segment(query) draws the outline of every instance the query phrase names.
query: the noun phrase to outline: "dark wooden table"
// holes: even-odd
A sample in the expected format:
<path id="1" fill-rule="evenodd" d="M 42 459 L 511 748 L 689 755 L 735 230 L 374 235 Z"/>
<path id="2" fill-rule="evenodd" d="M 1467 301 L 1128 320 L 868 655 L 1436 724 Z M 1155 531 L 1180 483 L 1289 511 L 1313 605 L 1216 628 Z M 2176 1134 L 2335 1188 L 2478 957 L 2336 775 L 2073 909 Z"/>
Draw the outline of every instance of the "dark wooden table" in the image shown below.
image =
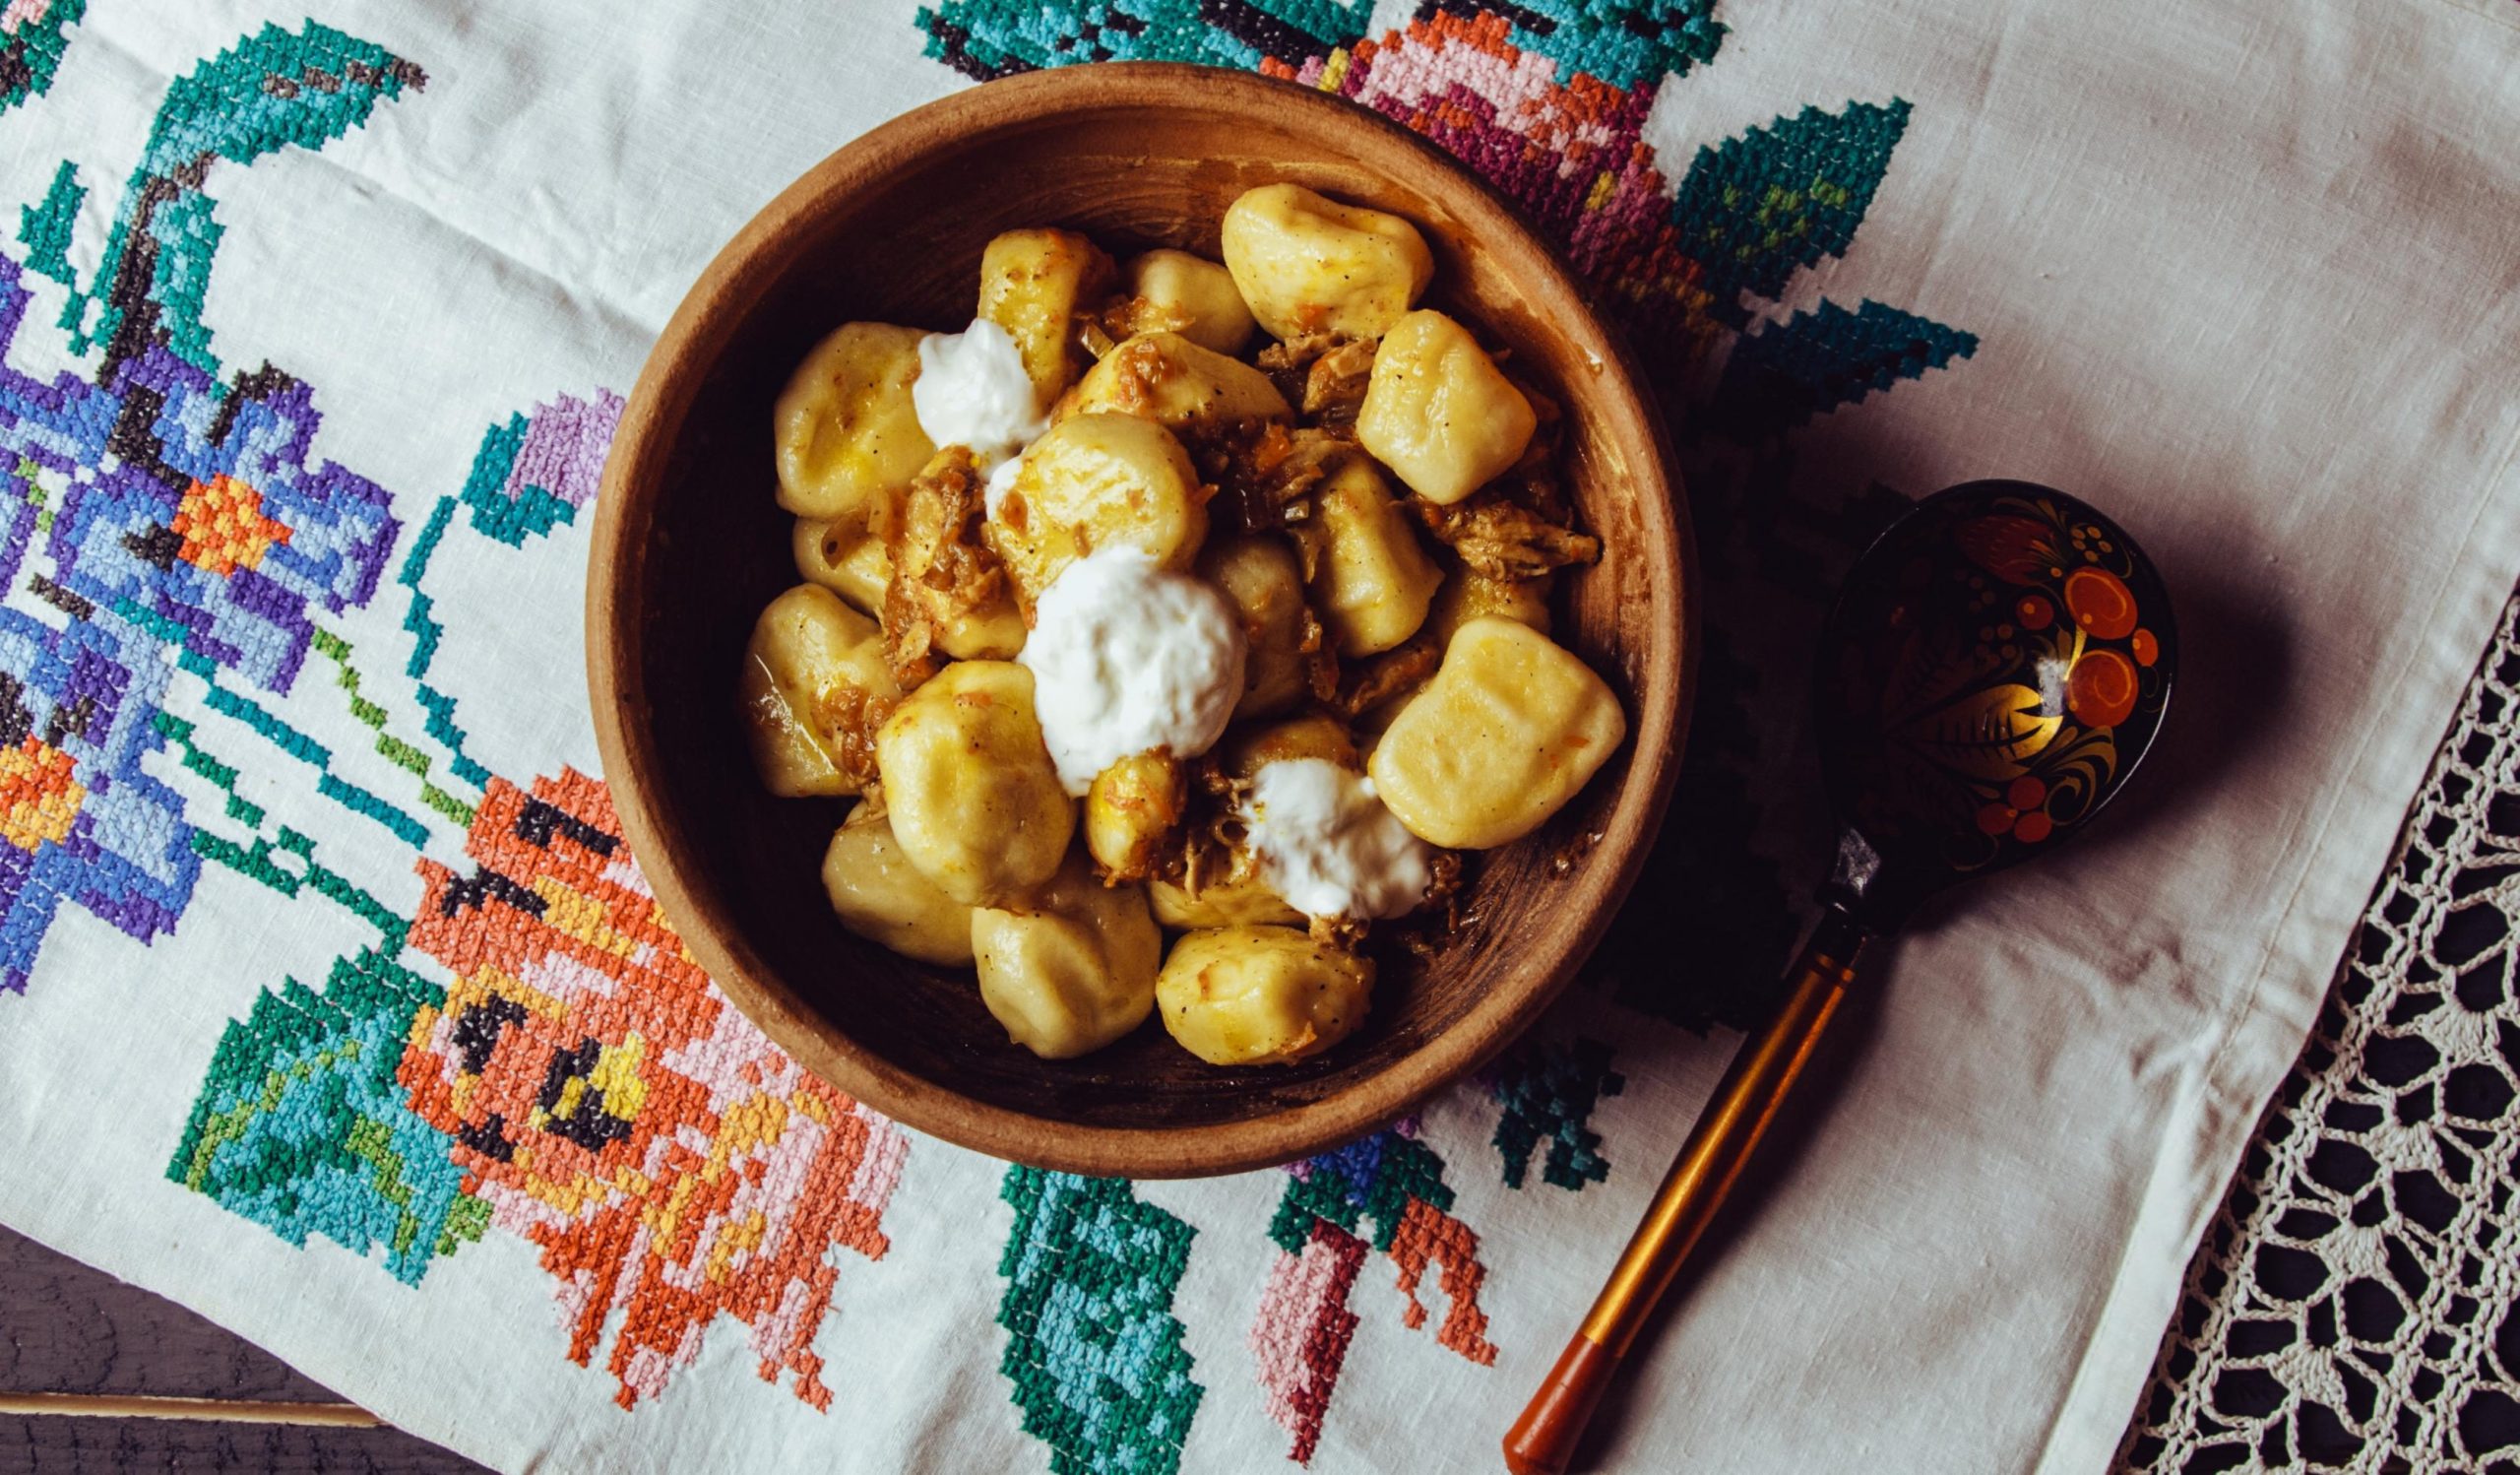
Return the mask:
<path id="1" fill-rule="evenodd" d="M 256 1472 L 374 1472 L 378 1475 L 446 1475 L 482 1469 L 460 1456 L 386 1426 L 270 1355 L 187 1311 L 0 1228 L 0 1471 L 59 1472 L 187 1470 Z"/>

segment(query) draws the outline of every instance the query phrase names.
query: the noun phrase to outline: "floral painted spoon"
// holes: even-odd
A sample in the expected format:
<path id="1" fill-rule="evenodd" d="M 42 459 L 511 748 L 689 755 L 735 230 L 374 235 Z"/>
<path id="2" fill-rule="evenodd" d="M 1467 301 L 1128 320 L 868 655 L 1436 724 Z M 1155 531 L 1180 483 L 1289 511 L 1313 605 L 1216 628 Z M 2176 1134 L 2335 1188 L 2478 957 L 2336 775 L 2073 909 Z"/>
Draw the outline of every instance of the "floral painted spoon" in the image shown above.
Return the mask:
<path id="1" fill-rule="evenodd" d="M 2078 500 L 2032 482 L 1985 481 L 1955 486 L 1916 504 L 1875 541 L 1849 575 L 1825 625 L 1814 680 L 1825 776 L 1840 826 L 1834 869 L 1820 892 L 1821 918 L 1789 974 L 1784 1001 L 1772 1019 L 1742 1045 L 1580 1329 L 1503 1443 L 1513 1475 L 1562 1472 L 1612 1373 L 1732 1186 L 1857 979 L 1865 943 L 1899 929 L 1922 900 L 1945 886 L 2054 850 L 2116 794 L 2159 733 L 2172 687 L 2177 646 L 2167 595 L 2151 564 L 2123 531 Z"/>

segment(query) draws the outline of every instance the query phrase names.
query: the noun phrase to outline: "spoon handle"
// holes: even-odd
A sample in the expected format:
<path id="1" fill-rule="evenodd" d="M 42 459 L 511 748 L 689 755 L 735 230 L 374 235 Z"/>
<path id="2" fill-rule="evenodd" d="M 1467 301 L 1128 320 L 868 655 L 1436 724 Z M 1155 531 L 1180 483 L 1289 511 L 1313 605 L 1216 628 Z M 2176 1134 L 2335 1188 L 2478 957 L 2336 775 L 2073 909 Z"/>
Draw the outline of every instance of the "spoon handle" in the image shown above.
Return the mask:
<path id="1" fill-rule="evenodd" d="M 1558 1475 L 1567 1468 L 1582 1434 L 1620 1360 L 1727 1196 L 1832 1020 L 1857 975 L 1856 963 L 1866 933 L 1844 911 L 1831 905 L 1789 973 L 1790 992 L 1776 1015 L 1739 1049 L 1581 1327 L 1503 1442 L 1504 1461 L 1513 1475 Z"/>

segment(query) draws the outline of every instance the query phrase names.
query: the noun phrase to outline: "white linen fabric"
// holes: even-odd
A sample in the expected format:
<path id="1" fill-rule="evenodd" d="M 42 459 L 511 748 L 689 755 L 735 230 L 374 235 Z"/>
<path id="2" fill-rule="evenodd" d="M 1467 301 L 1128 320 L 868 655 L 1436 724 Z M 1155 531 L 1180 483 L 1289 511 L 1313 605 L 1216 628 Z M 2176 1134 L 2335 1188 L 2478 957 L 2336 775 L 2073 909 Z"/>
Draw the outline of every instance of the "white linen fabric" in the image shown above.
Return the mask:
<path id="1" fill-rule="evenodd" d="M 1866 530 L 1903 499 L 1981 475 L 2045 481 L 2095 502 L 2141 537 L 2178 601 L 2180 693 L 2156 766 L 2086 844 L 1939 905 L 1887 958 L 1881 996 L 1814 1125 L 1629 1366 L 1599 1453 L 1617 1469 L 2089 1471 L 2113 1456 L 2205 1223 L 2297 1050 L 2520 562 L 2520 15 L 2483 0 L 2315 0 L 2271 11 L 2183 0 L 2136 13 L 2061 0 L 1383 7 L 1325 0 L 650 6 L 20 0 L 0 15 L 0 198 L 25 206 L 0 256 L 0 1222 L 202 1311 L 403 1426 L 503 1469 L 1183 1470 L 1480 1470 L 1581 1314 L 1736 1038 L 1674 1025 L 1751 1017 L 1824 839 L 1800 700 L 1820 599 Z M 1404 118 L 1464 154 L 1567 244 L 1670 375 L 1706 568 L 1708 673 L 1670 840 L 1599 975 L 1500 1067 L 1355 1148 L 1282 1172 L 1136 1186 L 1030 1173 L 905 1131 L 794 1070 L 699 979 L 653 912 L 600 788 L 580 679 L 586 517 L 609 425 L 655 333 L 717 246 L 789 178 L 865 128 L 989 72 L 1148 54 L 1273 70 Z"/>

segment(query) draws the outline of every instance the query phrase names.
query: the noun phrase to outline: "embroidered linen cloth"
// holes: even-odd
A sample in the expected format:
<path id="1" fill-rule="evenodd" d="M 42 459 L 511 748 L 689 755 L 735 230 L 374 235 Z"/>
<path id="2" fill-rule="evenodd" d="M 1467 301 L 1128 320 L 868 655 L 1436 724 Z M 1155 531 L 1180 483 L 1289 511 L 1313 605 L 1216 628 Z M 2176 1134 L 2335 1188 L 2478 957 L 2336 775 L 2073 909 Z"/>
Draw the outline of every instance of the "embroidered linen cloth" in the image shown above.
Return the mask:
<path id="1" fill-rule="evenodd" d="M 2519 563 L 2520 288 L 2519 36 L 2509 5 L 2410 0 L 2111 9 L 2063 0 L 1370 5 L 1359 0 L 902 0 L 728 7 L 15 0 L 0 24 L 0 1220 L 233 1326 L 398 1424 L 504 1469 L 1477 1470 L 1564 1340 L 1734 1042 L 1782 960 L 1824 841 L 1799 695 L 1829 581 L 1903 499 L 1980 475 L 2049 481 L 2137 531 L 2174 589 L 2185 663 L 2166 751 L 2104 836 L 1945 907 L 1906 941 L 1822 1123 L 1630 1367 L 1601 1453 L 1618 1469 L 2089 1471 L 2116 1449 L 2205 1222 L 2297 1050 Z M 1705 566 L 1706 674 L 1670 838 L 1589 983 L 1496 1069 L 1354 1147 L 1283 1170 L 1198 1183 L 1097 1182 L 1011 1168 L 903 1129 L 798 1072 L 716 995 L 653 910 L 597 770 L 580 678 L 584 539 L 607 435 L 651 338 L 714 249 L 782 184 L 864 128 L 977 77 L 1112 55 L 1263 69 L 1347 96 L 1434 135 L 1521 200 L 1597 283 L 1669 382 Z"/>

